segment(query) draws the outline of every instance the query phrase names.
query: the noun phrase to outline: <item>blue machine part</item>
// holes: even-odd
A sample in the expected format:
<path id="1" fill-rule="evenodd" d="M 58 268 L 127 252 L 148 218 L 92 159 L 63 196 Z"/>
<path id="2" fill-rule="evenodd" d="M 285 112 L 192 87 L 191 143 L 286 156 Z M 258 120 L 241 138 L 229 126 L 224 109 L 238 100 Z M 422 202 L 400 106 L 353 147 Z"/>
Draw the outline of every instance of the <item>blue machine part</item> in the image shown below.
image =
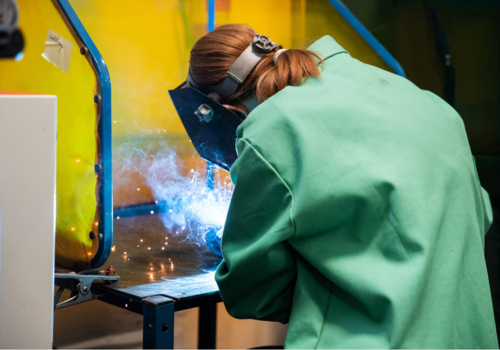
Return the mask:
<path id="1" fill-rule="evenodd" d="M 393 69 L 395 73 L 403 77 L 406 77 L 404 70 L 400 64 L 360 21 L 356 18 L 348 8 L 339 0 L 329 0 L 330 3 L 339 13 L 377 53 L 387 64 L 389 66 Z"/>
<path id="2" fill-rule="evenodd" d="M 215 1 L 217 0 L 208 0 L 208 32 L 210 32 L 214 30 L 215 28 Z"/>
<path id="3" fill-rule="evenodd" d="M 99 226 L 99 244 L 96 253 L 91 261 L 91 267 L 94 268 L 101 266 L 106 262 L 110 254 L 113 241 L 113 207 L 112 178 L 112 120 L 111 97 L 111 85 L 109 73 L 103 58 L 84 27 L 68 0 L 57 0 L 58 3 L 72 27 L 88 51 L 93 65 L 97 73 L 99 82 L 98 93 L 94 99 L 95 103 L 101 105 L 98 109 L 101 113 L 99 119 L 98 132 L 101 144 L 101 165 L 96 165 L 96 171 L 102 179 L 99 191 L 99 199 L 101 212 Z"/>

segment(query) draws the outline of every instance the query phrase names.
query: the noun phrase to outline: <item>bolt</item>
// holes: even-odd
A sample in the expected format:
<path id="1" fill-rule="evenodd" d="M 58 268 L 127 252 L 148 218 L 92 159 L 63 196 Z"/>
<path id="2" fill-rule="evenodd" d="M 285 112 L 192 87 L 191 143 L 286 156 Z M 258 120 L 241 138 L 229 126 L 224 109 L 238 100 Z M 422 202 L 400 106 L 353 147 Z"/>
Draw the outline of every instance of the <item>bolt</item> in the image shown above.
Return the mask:
<path id="1" fill-rule="evenodd" d="M 101 169 L 99 165 L 96 164 L 95 167 L 95 172 L 99 173 Z"/>
<path id="2" fill-rule="evenodd" d="M 94 232 L 92 230 L 89 234 L 90 239 L 93 239 L 91 240 L 95 239 L 96 236 Z"/>
<path id="3" fill-rule="evenodd" d="M 88 287 L 84 286 L 83 287 L 82 286 L 80 290 L 81 294 L 82 294 L 84 295 L 88 293 Z"/>
<path id="4" fill-rule="evenodd" d="M 114 266 L 109 266 L 106 270 L 106 275 L 111 276 L 115 276 L 115 270 Z"/>
<path id="5" fill-rule="evenodd" d="M 85 47 L 81 47 L 80 50 L 81 55 L 86 55 L 88 51 L 89 50 Z"/>
<path id="6" fill-rule="evenodd" d="M 167 324 L 164 324 L 162 327 L 162 332 L 164 332 L 164 333 L 168 331 L 169 328 Z"/>
<path id="7" fill-rule="evenodd" d="M 97 95 L 95 95 L 94 97 L 94 101 L 97 105 L 98 104 L 101 102 L 101 96 Z"/>
<path id="8" fill-rule="evenodd" d="M 205 122 L 207 123 L 211 121 L 209 120 L 212 120 L 214 114 L 212 109 L 209 105 L 205 104 L 202 104 L 195 112 L 195 114 L 199 119 L 200 122 Z"/>

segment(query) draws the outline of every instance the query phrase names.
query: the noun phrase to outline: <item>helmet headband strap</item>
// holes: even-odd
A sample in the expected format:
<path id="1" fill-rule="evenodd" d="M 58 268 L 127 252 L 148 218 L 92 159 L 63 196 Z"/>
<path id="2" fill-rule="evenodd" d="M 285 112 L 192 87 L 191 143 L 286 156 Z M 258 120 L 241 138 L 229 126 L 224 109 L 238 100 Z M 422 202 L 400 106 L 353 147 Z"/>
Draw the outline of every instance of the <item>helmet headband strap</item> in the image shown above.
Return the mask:
<path id="1" fill-rule="evenodd" d="M 235 93 L 239 86 L 239 85 L 243 83 L 251 72 L 261 60 L 266 55 L 274 50 L 278 45 L 273 42 L 266 36 L 256 34 L 252 42 L 237 59 L 230 68 L 227 74 L 229 74 L 222 83 L 215 86 L 202 87 L 197 84 L 192 77 L 190 70 L 188 73 L 188 77 L 187 82 L 189 86 L 198 90 L 204 93 L 216 101 L 219 102 L 225 98 Z"/>

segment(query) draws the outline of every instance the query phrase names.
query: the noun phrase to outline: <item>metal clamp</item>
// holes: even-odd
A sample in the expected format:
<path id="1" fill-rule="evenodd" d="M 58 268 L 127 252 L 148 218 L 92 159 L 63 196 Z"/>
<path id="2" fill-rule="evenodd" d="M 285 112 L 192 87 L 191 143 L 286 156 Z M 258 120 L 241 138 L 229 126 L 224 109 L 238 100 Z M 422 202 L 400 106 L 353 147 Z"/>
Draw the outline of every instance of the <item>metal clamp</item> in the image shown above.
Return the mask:
<path id="1" fill-rule="evenodd" d="M 119 280 L 119 276 L 89 275 L 80 275 L 72 273 L 55 273 L 55 284 L 61 286 L 60 290 L 57 292 L 55 300 L 55 309 L 58 309 L 78 304 L 100 298 L 100 295 L 93 295 L 91 291 L 92 282 L 100 280 L 111 282 L 115 282 Z M 64 289 L 70 289 L 71 293 L 70 298 L 62 302 L 58 303 L 58 300 Z"/>

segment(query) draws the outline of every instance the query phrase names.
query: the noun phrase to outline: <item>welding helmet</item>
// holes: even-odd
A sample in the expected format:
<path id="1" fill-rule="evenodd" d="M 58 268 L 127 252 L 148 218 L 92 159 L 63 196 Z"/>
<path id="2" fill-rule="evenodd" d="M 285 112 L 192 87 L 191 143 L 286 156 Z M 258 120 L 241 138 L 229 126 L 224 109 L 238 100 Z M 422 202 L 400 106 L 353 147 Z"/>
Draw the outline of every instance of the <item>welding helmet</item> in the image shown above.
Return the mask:
<path id="1" fill-rule="evenodd" d="M 278 46 L 266 36 L 256 34 L 253 41 L 231 66 L 224 81 L 218 85 L 206 86 L 201 86 L 196 83 L 189 72 L 186 81 L 174 90 L 169 90 L 169 94 L 180 118 L 196 150 L 202 158 L 224 169 L 229 171 L 237 156 L 235 145 L 237 128 L 244 119 L 243 115 L 238 114 L 224 107 L 221 103 L 224 99 L 233 94 L 265 55 L 273 51 Z"/>

